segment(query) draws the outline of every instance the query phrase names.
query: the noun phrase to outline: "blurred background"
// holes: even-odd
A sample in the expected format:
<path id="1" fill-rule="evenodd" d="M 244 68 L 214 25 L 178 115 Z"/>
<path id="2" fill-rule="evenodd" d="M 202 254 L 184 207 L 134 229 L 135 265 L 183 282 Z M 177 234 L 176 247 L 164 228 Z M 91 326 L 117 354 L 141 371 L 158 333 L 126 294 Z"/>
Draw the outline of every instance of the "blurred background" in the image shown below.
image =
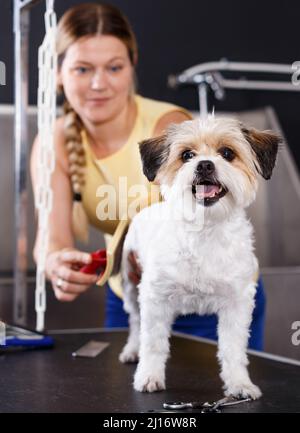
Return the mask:
<path id="1" fill-rule="evenodd" d="M 136 34 L 139 48 L 139 57 L 137 70 L 138 90 L 143 96 L 175 103 L 196 112 L 199 108 L 197 90 L 193 87 L 170 89 L 167 84 L 168 76 L 200 63 L 225 59 L 230 61 L 278 63 L 291 64 L 299 59 L 299 23 L 300 3 L 294 0 L 285 3 L 281 1 L 259 1 L 243 2 L 236 0 L 228 0 L 224 2 L 211 2 L 195 0 L 117 0 L 109 1 L 120 8 L 128 17 Z M 245 123 L 258 127 L 275 129 L 285 137 L 285 148 L 279 160 L 276 175 L 268 185 L 262 184 L 256 204 L 248 211 L 255 227 L 257 251 L 267 292 L 266 351 L 283 356 L 300 359 L 300 346 L 294 346 L 291 341 L 292 323 L 300 319 L 300 183 L 299 179 L 300 153 L 299 109 L 300 105 L 300 93 L 239 90 L 227 90 L 223 101 L 218 101 L 209 93 L 209 107 L 221 112 L 236 113 Z M 14 230 L 14 155 L 13 126 L 14 78 L 13 1 L 1 0 L 0 29 L 0 60 L 6 64 L 6 86 L 0 86 L 0 251 L 0 319 L 12 321 L 13 301 L 12 285 Z M 55 300 L 52 291 L 48 289 L 48 308 L 46 316 L 47 329 L 101 327 L 103 323 L 103 309 L 104 289 L 96 287 L 70 304 L 63 304 Z M 37 50 L 44 36 L 44 21 L 45 1 L 41 2 L 30 11 L 29 88 L 29 102 L 32 107 L 28 110 L 29 130 L 28 157 L 36 128 L 36 111 L 38 77 L 37 60 Z M 31 187 L 28 181 L 29 194 L 28 213 L 28 265 L 27 324 L 33 327 L 35 322 L 34 305 L 34 264 L 32 259 L 35 225 Z M 84 1 L 71 0 L 57 1 L 54 6 L 58 17 L 69 7 Z M 90 251 L 103 245 L 101 236 L 94 234 L 92 243 L 86 249 Z"/>

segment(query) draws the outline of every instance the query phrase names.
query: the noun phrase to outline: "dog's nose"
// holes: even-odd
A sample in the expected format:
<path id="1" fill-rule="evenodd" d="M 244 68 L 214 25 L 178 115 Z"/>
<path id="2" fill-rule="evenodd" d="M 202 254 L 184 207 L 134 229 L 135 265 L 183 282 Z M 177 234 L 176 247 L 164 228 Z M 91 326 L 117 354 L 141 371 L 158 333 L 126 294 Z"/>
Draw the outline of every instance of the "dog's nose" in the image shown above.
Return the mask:
<path id="1" fill-rule="evenodd" d="M 213 162 L 209 160 L 204 160 L 200 161 L 197 167 L 197 171 L 202 177 L 213 174 L 215 170 L 215 166 Z"/>

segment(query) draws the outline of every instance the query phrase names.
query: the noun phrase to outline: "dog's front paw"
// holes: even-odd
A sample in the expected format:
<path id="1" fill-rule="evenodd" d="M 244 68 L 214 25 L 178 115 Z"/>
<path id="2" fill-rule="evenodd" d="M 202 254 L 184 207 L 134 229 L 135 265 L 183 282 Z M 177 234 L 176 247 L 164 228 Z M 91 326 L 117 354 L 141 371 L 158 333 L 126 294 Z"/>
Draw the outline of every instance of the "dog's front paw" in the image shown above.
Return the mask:
<path id="1" fill-rule="evenodd" d="M 233 396 L 236 398 L 250 398 L 253 400 L 255 400 L 261 397 L 262 393 L 260 389 L 255 385 L 251 382 L 250 382 L 243 384 L 239 384 L 231 386 L 226 389 L 225 394 L 227 396 Z"/>
<path id="2" fill-rule="evenodd" d="M 134 363 L 138 362 L 138 349 L 135 348 L 131 346 L 126 345 L 123 349 L 119 356 L 119 361 L 123 363 Z"/>
<path id="3" fill-rule="evenodd" d="M 151 392 L 160 391 L 165 389 L 165 380 L 161 377 L 158 376 L 160 375 L 150 374 L 142 374 L 137 371 L 134 378 L 134 388 L 136 391 L 145 392 Z"/>

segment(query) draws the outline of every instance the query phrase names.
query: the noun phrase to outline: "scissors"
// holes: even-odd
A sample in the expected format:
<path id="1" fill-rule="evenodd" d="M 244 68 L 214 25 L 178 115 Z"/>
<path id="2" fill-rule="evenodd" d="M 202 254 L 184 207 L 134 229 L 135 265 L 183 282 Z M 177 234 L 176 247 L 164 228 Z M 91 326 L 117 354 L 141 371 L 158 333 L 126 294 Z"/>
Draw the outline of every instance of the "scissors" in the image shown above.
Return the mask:
<path id="1" fill-rule="evenodd" d="M 172 410 L 197 409 L 202 409 L 201 412 L 204 413 L 217 413 L 221 412 L 220 408 L 223 407 L 235 405 L 253 400 L 250 398 L 238 398 L 233 396 L 229 396 L 221 399 L 215 402 L 209 403 L 211 402 L 196 402 L 198 401 L 190 402 L 171 402 L 163 403 L 164 409 Z"/>

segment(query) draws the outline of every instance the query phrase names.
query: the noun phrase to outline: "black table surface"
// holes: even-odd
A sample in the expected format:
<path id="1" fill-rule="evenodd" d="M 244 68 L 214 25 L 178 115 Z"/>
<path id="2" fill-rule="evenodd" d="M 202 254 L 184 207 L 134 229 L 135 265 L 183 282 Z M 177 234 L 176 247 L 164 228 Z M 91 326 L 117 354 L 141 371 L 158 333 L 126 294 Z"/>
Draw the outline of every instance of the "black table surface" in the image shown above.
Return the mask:
<path id="1" fill-rule="evenodd" d="M 59 333 L 54 335 L 56 347 L 49 349 L 0 354 L 0 412 L 42 412 L 53 413 L 57 412 L 80 413 L 135 413 L 161 409 L 164 401 L 214 401 L 222 396 L 222 383 L 219 377 L 219 369 L 216 357 L 216 345 L 199 340 L 177 335 L 171 337 L 171 356 L 167 364 L 167 390 L 155 393 L 140 393 L 133 390 L 132 382 L 136 364 L 124 365 L 118 361 L 118 356 L 126 340 L 127 332 L 123 330 L 111 331 L 100 330 L 102 332 L 93 332 Z M 300 366 L 250 354 L 250 374 L 253 382 L 259 386 L 263 392 L 263 397 L 257 401 L 245 403 L 224 409 L 224 412 L 300 412 Z M 110 342 L 110 346 L 95 358 L 73 358 L 72 352 L 91 340 Z M 197 412 L 189 410 L 189 414 Z"/>

